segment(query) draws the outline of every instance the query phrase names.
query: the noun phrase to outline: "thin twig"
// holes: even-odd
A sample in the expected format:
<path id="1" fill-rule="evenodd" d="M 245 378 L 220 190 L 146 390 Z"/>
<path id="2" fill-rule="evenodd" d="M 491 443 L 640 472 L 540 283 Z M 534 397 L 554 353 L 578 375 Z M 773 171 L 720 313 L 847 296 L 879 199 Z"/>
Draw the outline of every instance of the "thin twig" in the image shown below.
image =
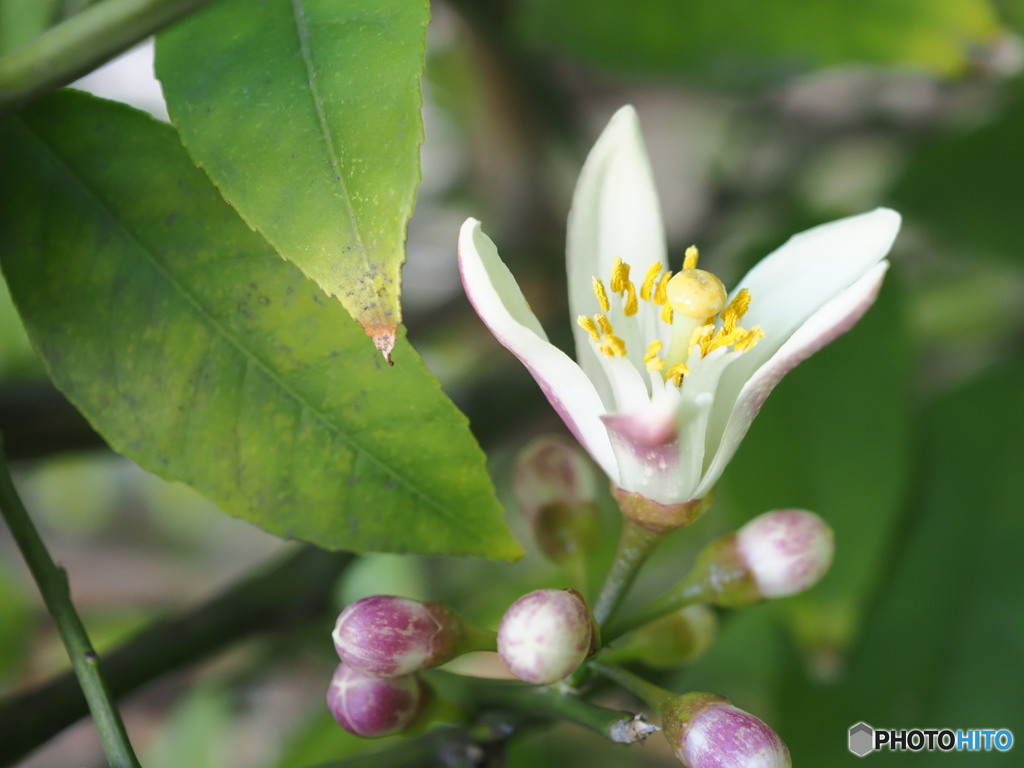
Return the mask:
<path id="1" fill-rule="evenodd" d="M 111 694 L 118 699 L 166 673 L 196 663 L 246 636 L 303 622 L 312 617 L 321 616 L 330 603 L 333 586 L 353 557 L 347 553 L 328 553 L 308 545 L 296 549 L 281 560 L 250 575 L 213 598 L 182 616 L 160 620 L 104 657 L 104 673 Z M 13 763 L 88 713 L 72 674 L 57 677 L 34 690 L 0 701 L 0 766 Z"/>
<path id="2" fill-rule="evenodd" d="M 104 751 L 112 768 L 138 768 L 139 764 L 129 740 L 122 721 L 100 671 L 99 657 L 94 650 L 84 627 L 72 602 L 66 572 L 55 564 L 31 520 L 14 486 L 0 443 L 0 506 L 4 517 L 41 593 L 47 608 L 55 622 L 96 725 Z"/>

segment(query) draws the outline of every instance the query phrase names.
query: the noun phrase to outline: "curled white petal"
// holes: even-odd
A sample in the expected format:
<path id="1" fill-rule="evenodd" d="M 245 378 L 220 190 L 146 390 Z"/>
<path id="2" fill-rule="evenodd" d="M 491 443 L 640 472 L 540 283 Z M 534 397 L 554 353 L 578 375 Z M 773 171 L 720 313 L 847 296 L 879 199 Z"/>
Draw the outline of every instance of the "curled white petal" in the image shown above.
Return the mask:
<path id="1" fill-rule="evenodd" d="M 479 221 L 471 218 L 464 223 L 460 232 L 458 253 L 460 272 L 465 291 L 477 313 L 498 340 L 525 365 L 541 387 L 549 401 L 575 436 L 614 483 L 618 480 L 617 467 L 607 432 L 599 419 L 606 409 L 594 386 L 579 366 L 560 350 L 549 342 L 538 320 L 529 307 L 514 278 L 501 260 L 493 243 L 481 230 Z"/>
<path id="2" fill-rule="evenodd" d="M 607 281 L 616 256 L 639 270 L 645 270 L 655 260 L 667 265 L 664 232 L 658 198 L 637 115 L 632 106 L 624 106 L 615 113 L 588 155 L 575 188 L 567 227 L 567 268 L 570 309 L 578 360 L 590 378 L 601 385 L 604 375 L 586 332 L 574 324 L 578 315 L 590 315 L 599 310 L 590 285 L 595 276 Z M 639 340 L 624 337 L 631 352 Z"/>
<path id="3" fill-rule="evenodd" d="M 715 437 L 717 449 L 694 496 L 701 497 L 712 489 L 731 459 L 767 397 L 783 377 L 798 364 L 852 327 L 874 302 L 888 267 L 888 262 L 884 261 L 873 266 L 867 273 L 811 316 L 781 347 L 775 354 L 745 381 L 731 409 L 720 437 Z"/>

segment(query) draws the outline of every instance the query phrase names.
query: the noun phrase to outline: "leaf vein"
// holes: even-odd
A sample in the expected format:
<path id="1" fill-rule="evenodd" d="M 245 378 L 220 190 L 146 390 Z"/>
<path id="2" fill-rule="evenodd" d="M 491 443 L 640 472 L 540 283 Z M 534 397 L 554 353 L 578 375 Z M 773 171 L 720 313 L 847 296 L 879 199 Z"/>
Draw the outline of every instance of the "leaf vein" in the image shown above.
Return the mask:
<path id="1" fill-rule="evenodd" d="M 343 174 L 342 160 L 335 142 L 334 133 L 328 120 L 323 97 L 317 82 L 317 71 L 315 66 L 309 41 L 309 32 L 305 14 L 304 0 L 291 0 L 291 6 L 302 59 L 307 75 L 308 84 L 321 134 L 337 180 L 341 189 L 345 212 L 349 220 L 360 257 L 363 264 L 365 276 L 372 273 L 372 267 L 355 212 L 347 182 Z"/>
<path id="2" fill-rule="evenodd" d="M 115 210 L 86 180 L 65 157 L 42 136 L 28 125 L 24 124 L 26 131 L 70 177 L 83 192 L 121 233 L 136 245 L 147 261 L 192 308 L 205 323 L 238 351 L 247 367 L 256 366 L 286 395 L 309 410 L 323 426 L 354 450 L 380 467 L 385 475 L 393 477 L 416 498 L 442 518 L 459 524 L 459 517 L 445 504 L 437 501 L 369 450 L 350 434 L 331 421 L 323 411 L 315 406 L 303 395 L 290 386 L 255 352 L 238 339 L 193 296 L 155 255 L 143 239 L 115 214 Z M 235 471 L 240 471 L 243 463 L 239 461 Z M 246 370 L 243 377 L 248 377 L 250 371 Z"/>

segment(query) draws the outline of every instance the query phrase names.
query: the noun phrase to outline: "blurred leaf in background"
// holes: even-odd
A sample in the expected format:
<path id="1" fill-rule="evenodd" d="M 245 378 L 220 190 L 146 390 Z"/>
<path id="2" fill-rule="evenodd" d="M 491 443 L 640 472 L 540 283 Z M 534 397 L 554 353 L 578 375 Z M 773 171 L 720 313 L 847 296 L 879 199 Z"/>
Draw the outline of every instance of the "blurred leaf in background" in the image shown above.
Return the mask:
<path id="1" fill-rule="evenodd" d="M 964 73 L 976 48 L 992 42 L 1002 31 L 991 4 L 985 0 L 839 0 L 825 3 L 809 3 L 798 0 L 773 0 L 767 3 L 756 0 L 611 0 L 597 4 L 579 0 L 528 0 L 521 20 L 526 37 L 537 47 L 564 53 L 598 68 L 641 75 L 685 74 L 720 85 L 763 83 L 767 79 L 819 67 L 853 64 L 910 67 L 945 76 Z"/>
<path id="2" fill-rule="evenodd" d="M 932 404 L 925 412 L 919 450 L 921 471 L 910 495 L 899 542 L 891 551 L 890 576 L 881 585 L 861 642 L 837 686 L 818 685 L 808 680 L 793 660 L 779 687 L 783 709 L 778 726 L 786 735 L 796 764 L 855 765 L 858 759 L 845 751 L 845 730 L 860 720 L 879 728 L 1010 728 L 1019 733 L 1021 706 L 1020 680 L 1024 678 L 1024 585 L 1017 563 L 1024 546 L 1024 519 L 1021 514 L 1020 468 L 1024 462 L 1024 367 L 1019 360 L 1002 365 Z M 906 765 L 907 755 L 880 751 L 871 758 L 880 765 Z M 964 762 L 965 754 L 927 756 L 929 763 Z M 811 707 L 816 714 L 811 722 L 806 716 Z"/>

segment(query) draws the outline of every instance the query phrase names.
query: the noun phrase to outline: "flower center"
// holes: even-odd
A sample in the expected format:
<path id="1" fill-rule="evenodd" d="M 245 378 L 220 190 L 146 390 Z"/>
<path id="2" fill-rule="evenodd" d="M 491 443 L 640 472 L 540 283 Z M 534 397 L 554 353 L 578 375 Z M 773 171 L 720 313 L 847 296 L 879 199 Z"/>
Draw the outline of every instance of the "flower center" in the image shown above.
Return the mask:
<path id="1" fill-rule="evenodd" d="M 765 335 L 760 327 L 745 329 L 738 324 L 750 306 L 750 292 L 742 288 L 727 305 L 727 293 L 720 279 L 711 272 L 696 268 L 699 255 L 696 247 L 690 245 L 685 254 L 683 269 L 674 274 L 670 270 L 664 272 L 661 262 L 654 262 L 647 270 L 639 290 L 630 279 L 630 266 L 619 258 L 615 259 L 607 290 L 601 278 L 593 277 L 593 287 L 601 312 L 592 316 L 579 316 L 578 322 L 589 334 L 597 350 L 607 357 L 627 356 L 626 342 L 615 333 L 607 314 L 613 310 L 609 292 L 620 297 L 622 315 L 631 319 L 642 310 L 655 313 L 655 325 L 662 323 L 671 327 L 667 351 L 662 355 L 665 344 L 659 337 L 648 343 L 642 361 L 649 372 L 660 372 L 665 380 L 680 386 L 688 373 L 691 353 L 699 351 L 698 361 L 717 349 L 730 346 L 737 352 L 747 352 Z"/>

